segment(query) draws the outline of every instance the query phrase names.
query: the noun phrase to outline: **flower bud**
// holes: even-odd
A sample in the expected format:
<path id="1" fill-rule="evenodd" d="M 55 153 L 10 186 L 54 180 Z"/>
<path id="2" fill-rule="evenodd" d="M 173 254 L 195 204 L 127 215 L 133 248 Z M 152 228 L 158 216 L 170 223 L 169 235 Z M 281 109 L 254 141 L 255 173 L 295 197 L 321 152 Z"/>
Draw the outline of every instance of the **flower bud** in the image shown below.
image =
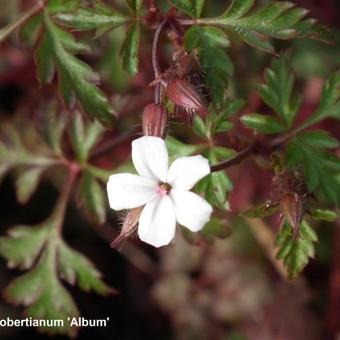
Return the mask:
<path id="1" fill-rule="evenodd" d="M 299 235 L 299 231 L 300 225 L 302 221 L 304 213 L 304 209 L 303 202 L 297 193 L 287 193 L 281 197 L 280 204 L 281 209 L 284 216 L 288 223 L 292 226 L 294 238 L 295 238 Z"/>
<path id="2" fill-rule="evenodd" d="M 137 231 L 138 224 L 141 213 L 143 209 L 143 205 L 142 207 L 135 208 L 130 210 L 126 215 L 123 220 L 122 228 L 118 237 L 117 237 L 112 241 L 110 245 L 112 249 L 113 248 L 120 247 L 123 242 Z"/>
<path id="3" fill-rule="evenodd" d="M 143 113 L 142 118 L 143 134 L 147 136 L 152 136 L 163 137 L 165 128 L 167 123 L 168 114 L 166 109 L 162 105 L 153 103 L 146 106 Z"/>
<path id="4" fill-rule="evenodd" d="M 175 104 L 184 108 L 190 112 L 196 112 L 204 116 L 207 112 L 207 108 L 203 100 L 199 94 L 189 82 L 183 79 L 174 79 L 169 82 L 166 91 L 167 97 Z"/>

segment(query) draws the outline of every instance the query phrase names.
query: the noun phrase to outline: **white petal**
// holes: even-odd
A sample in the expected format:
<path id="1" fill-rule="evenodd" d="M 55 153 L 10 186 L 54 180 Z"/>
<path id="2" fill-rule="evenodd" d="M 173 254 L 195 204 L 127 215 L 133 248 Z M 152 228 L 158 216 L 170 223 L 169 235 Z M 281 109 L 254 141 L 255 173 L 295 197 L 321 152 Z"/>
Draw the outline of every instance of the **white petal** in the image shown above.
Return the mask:
<path id="1" fill-rule="evenodd" d="M 126 173 L 118 174 L 111 175 L 107 184 L 107 189 L 110 207 L 115 210 L 130 209 L 134 208 L 139 207 L 152 200 L 157 197 L 157 193 L 155 189 L 157 184 L 155 181 L 135 175 Z"/>
<path id="2" fill-rule="evenodd" d="M 213 210 L 211 206 L 208 202 L 198 195 L 193 192 L 175 189 L 172 189 L 170 196 L 174 203 L 175 207 L 175 211 L 177 222 L 182 225 L 194 232 L 201 230 L 204 226 L 210 219 L 211 214 Z"/>
<path id="3" fill-rule="evenodd" d="M 165 142 L 162 138 L 150 136 L 145 136 L 132 141 L 132 159 L 135 167 L 137 171 L 141 176 L 165 182 L 167 178 L 168 168 L 168 154 Z"/>
<path id="4" fill-rule="evenodd" d="M 169 169 L 168 177 L 167 182 L 175 188 L 185 190 L 189 190 L 200 180 L 210 173 L 209 161 L 205 158 L 200 155 L 195 156 L 187 157 L 181 157 L 175 160 L 171 165 Z"/>
<path id="5" fill-rule="evenodd" d="M 174 208 L 173 204 L 169 196 L 164 196 L 166 197 L 156 199 L 151 202 L 147 203 L 142 212 L 139 221 L 138 234 L 141 240 L 154 246 L 157 247 L 168 245 L 173 238 L 174 238 L 176 226 L 176 220 Z"/>

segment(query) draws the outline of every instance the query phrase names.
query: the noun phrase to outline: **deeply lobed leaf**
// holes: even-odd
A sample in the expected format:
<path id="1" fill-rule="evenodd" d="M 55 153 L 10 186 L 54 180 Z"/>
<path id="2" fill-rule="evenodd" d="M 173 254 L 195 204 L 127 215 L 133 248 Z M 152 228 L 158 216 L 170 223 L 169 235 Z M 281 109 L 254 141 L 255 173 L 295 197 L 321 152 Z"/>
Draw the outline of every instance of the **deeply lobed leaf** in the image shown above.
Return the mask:
<path id="1" fill-rule="evenodd" d="M 89 66 L 79 59 L 74 56 L 74 53 L 78 53 L 88 51 L 88 45 L 76 41 L 72 35 L 56 26 L 51 19 L 46 11 L 44 14 L 44 34 L 36 50 L 36 58 L 38 69 L 38 76 L 42 84 L 50 83 L 54 76 L 56 69 L 58 74 L 59 89 L 65 103 L 69 108 L 73 108 L 77 99 L 83 109 L 90 117 L 99 119 L 103 124 L 111 124 L 113 119 L 113 110 L 108 100 L 102 91 L 94 84 L 99 82 L 98 76 Z"/>
<path id="2" fill-rule="evenodd" d="M 308 263 L 310 257 L 314 257 L 315 251 L 314 244 L 318 239 L 317 235 L 308 223 L 304 219 L 300 225 L 299 236 L 294 239 L 293 234 L 292 227 L 286 222 L 277 236 L 276 240 L 276 244 L 279 248 L 277 255 L 278 258 L 282 260 L 287 269 L 289 277 L 292 279 L 297 277 L 297 276 L 303 269 Z"/>
<path id="3" fill-rule="evenodd" d="M 274 1 L 252 13 L 248 14 L 254 4 L 255 0 L 233 0 L 229 7 L 223 15 L 217 18 L 201 19 L 199 23 L 211 25 L 216 25 L 232 31 L 238 35 L 247 43 L 262 50 L 273 53 L 274 49 L 270 41 L 271 37 L 279 39 L 305 38 L 318 39 L 326 42 L 333 43 L 334 39 L 329 30 L 324 26 L 317 24 L 316 20 L 312 19 L 304 19 L 308 12 L 306 9 L 296 7 L 293 3 L 286 1 Z"/>

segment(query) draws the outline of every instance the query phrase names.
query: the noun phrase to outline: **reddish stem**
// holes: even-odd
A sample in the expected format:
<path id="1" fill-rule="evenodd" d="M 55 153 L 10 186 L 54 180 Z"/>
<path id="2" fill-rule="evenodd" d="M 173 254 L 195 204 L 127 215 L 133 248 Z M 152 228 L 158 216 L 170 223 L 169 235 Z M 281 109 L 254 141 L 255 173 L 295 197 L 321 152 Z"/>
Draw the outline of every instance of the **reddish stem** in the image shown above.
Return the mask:
<path id="1" fill-rule="evenodd" d="M 155 32 L 152 47 L 152 64 L 154 72 L 154 75 L 155 79 L 159 79 L 161 75 L 158 58 L 158 44 L 160 35 L 163 29 L 167 22 L 168 18 L 166 16 L 161 22 L 158 26 Z M 161 86 L 159 81 L 155 86 L 155 92 L 154 97 L 155 95 L 155 103 L 158 104 L 161 102 Z"/>
<path id="2" fill-rule="evenodd" d="M 215 172 L 223 170 L 232 166 L 238 164 L 243 160 L 250 154 L 253 153 L 255 147 L 255 143 L 251 143 L 250 145 L 241 151 L 235 156 L 234 157 L 222 162 L 215 165 L 211 166 L 211 172 Z"/>

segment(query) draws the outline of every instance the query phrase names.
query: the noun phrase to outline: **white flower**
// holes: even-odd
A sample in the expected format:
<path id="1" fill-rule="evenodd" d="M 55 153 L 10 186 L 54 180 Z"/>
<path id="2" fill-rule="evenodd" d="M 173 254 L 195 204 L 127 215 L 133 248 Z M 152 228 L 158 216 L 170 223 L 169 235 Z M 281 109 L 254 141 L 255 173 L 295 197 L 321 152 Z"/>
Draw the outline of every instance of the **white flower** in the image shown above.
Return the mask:
<path id="1" fill-rule="evenodd" d="M 200 231 L 209 220 L 213 209 L 208 202 L 198 195 L 189 191 L 198 181 L 210 173 L 210 168 L 208 160 L 201 156 L 181 157 L 176 159 L 168 169 L 168 153 L 164 140 L 158 137 L 145 136 L 132 141 L 132 157 L 133 163 L 139 175 L 124 173 L 111 175 L 107 185 L 109 203 L 112 209 L 117 210 L 129 209 L 144 206 L 139 219 L 138 234 L 141 240 L 156 247 L 168 245 L 175 235 L 176 221 L 194 232 Z"/>

